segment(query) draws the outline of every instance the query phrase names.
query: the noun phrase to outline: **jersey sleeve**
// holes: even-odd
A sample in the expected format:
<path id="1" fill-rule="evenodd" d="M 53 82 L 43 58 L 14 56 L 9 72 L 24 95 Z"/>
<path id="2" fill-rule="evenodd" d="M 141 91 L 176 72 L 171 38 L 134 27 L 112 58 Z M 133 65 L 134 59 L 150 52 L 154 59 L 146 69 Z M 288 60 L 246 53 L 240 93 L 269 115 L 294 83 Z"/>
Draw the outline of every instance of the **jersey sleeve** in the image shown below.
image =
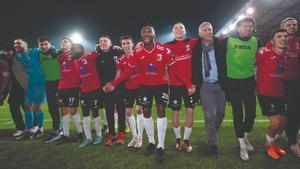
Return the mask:
<path id="1" fill-rule="evenodd" d="M 134 54 L 135 55 L 131 56 L 128 62 L 127 66 L 125 66 L 125 68 L 121 75 L 113 81 L 112 80 L 112 85 L 115 87 L 125 80 L 129 77 L 130 77 L 131 73 L 133 68 L 135 68 L 137 64 L 136 61 L 136 56 L 138 55 Z"/>

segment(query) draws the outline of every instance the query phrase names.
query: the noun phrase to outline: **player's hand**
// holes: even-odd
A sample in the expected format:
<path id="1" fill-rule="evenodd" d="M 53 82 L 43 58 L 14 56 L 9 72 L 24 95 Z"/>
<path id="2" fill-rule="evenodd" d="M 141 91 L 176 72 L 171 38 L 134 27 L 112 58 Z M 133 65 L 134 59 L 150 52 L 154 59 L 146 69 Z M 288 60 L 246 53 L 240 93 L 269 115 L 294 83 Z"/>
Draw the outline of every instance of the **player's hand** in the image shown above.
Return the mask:
<path id="1" fill-rule="evenodd" d="M 123 50 L 120 46 L 116 45 L 112 45 L 114 46 L 112 47 L 115 51 L 116 50 L 122 51 Z"/>
<path id="2" fill-rule="evenodd" d="M 195 93 L 196 91 L 196 87 L 197 86 L 193 85 L 189 88 L 188 89 L 188 94 L 189 96 Z"/>
<path id="3" fill-rule="evenodd" d="M 107 88 L 105 89 L 109 92 L 111 92 L 115 90 L 115 88 L 110 82 L 106 84 Z"/>
<path id="4" fill-rule="evenodd" d="M 51 58 L 57 58 L 58 54 L 57 50 L 53 47 L 50 47 L 50 49 L 49 54 Z"/>
<path id="5" fill-rule="evenodd" d="M 102 89 L 106 94 L 107 92 L 107 86 L 103 86 Z"/>

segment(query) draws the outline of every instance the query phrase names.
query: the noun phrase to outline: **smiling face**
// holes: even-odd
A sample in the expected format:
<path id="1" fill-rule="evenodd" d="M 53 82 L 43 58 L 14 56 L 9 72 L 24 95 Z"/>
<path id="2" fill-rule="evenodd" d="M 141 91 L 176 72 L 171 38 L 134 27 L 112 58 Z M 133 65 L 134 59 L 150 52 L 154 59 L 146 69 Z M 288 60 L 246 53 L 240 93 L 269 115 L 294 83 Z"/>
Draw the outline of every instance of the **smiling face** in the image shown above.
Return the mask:
<path id="1" fill-rule="evenodd" d="M 48 41 L 41 41 L 43 42 L 39 42 L 38 46 L 39 44 L 39 47 L 43 53 L 45 53 L 49 52 L 51 45 L 52 44 Z"/>
<path id="2" fill-rule="evenodd" d="M 109 50 L 112 45 L 112 44 L 111 40 L 107 37 L 100 37 L 99 42 L 99 46 L 101 50 L 105 52 Z"/>
<path id="3" fill-rule="evenodd" d="M 272 45 L 273 43 L 274 48 L 281 49 L 286 49 L 288 45 L 288 33 L 286 32 L 279 32 L 275 33 L 275 34 L 272 40 Z"/>
<path id="4" fill-rule="evenodd" d="M 145 45 L 147 46 L 148 45 L 152 44 L 154 41 L 154 39 L 156 35 L 153 27 L 151 26 L 147 26 L 149 25 L 145 26 L 141 29 L 141 37 L 144 44 Z"/>
<path id="5" fill-rule="evenodd" d="M 131 54 L 133 50 L 134 44 L 131 39 L 122 39 L 121 42 L 121 46 L 125 53 L 127 54 Z"/>
<path id="6" fill-rule="evenodd" d="M 19 53 L 23 52 L 27 50 L 28 46 L 27 42 L 22 39 L 15 39 L 14 43 L 14 47 L 16 52 Z"/>
<path id="7" fill-rule="evenodd" d="M 183 40 L 185 38 L 186 32 L 185 26 L 181 23 L 176 23 L 173 27 L 173 34 L 176 40 Z"/>

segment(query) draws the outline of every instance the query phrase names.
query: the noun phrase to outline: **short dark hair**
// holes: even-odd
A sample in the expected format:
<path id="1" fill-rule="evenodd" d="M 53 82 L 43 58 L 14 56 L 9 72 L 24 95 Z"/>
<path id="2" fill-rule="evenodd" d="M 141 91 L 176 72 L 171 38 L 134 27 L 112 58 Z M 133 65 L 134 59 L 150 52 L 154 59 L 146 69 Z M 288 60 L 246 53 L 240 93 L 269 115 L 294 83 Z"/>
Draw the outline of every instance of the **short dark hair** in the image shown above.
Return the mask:
<path id="1" fill-rule="evenodd" d="M 107 38 L 111 41 L 112 41 L 111 37 L 107 35 L 103 34 L 105 35 L 101 35 L 99 39 L 100 40 L 102 38 Z"/>
<path id="2" fill-rule="evenodd" d="M 131 40 L 133 43 L 133 37 L 130 35 L 124 35 L 120 37 L 120 44 L 122 40 L 127 39 Z"/>
<path id="3" fill-rule="evenodd" d="M 253 26 L 255 25 L 255 21 L 253 17 L 249 16 L 247 16 L 243 18 L 236 23 L 237 27 L 238 27 L 244 22 L 250 22 L 254 25 Z"/>
<path id="4" fill-rule="evenodd" d="M 274 30 L 271 34 L 271 39 L 273 39 L 277 33 L 281 32 L 285 32 L 288 33 L 287 30 L 283 29 L 279 28 L 281 29 L 278 29 Z"/>
<path id="5" fill-rule="evenodd" d="M 13 39 L 15 40 L 20 39 L 28 44 L 28 41 L 25 37 L 21 36 L 17 36 Z"/>
<path id="6" fill-rule="evenodd" d="M 50 43 L 50 39 L 46 36 L 42 36 L 38 38 L 37 41 L 39 43 L 47 41 Z"/>
<path id="7" fill-rule="evenodd" d="M 154 31 L 155 33 L 156 31 L 154 25 L 149 23 L 150 24 L 145 24 L 144 27 L 143 25 L 141 30 L 146 27 L 151 27 Z"/>

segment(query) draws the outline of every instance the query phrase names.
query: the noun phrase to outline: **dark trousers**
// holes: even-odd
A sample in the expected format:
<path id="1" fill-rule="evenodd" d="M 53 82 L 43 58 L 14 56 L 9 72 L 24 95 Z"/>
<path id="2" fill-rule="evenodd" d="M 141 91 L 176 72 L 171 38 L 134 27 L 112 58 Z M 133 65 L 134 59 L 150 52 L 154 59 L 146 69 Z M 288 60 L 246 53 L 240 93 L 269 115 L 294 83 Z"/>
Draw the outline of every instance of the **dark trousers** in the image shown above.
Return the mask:
<path id="1" fill-rule="evenodd" d="M 251 78 L 243 79 L 233 79 L 229 78 L 226 84 L 227 92 L 231 106 L 232 106 L 233 117 L 235 133 L 238 138 L 243 138 L 245 132 L 249 132 L 253 129 L 254 122 L 256 115 L 256 102 L 255 85 L 255 79 L 256 78 L 252 77 Z"/>
<path id="2" fill-rule="evenodd" d="M 125 107 L 122 94 L 117 89 L 116 91 L 109 93 L 105 93 L 102 95 L 104 100 L 104 105 L 106 113 L 109 131 L 109 134 L 115 135 L 115 123 L 114 114 L 115 106 L 118 114 L 118 127 L 119 127 L 118 131 L 120 132 L 124 132 L 125 128 Z"/>
<path id="3" fill-rule="evenodd" d="M 296 139 L 300 125 L 300 79 L 295 79 L 293 80 L 288 80 L 284 81 L 285 93 L 287 106 L 288 108 L 287 114 L 286 133 L 288 139 L 288 143 L 291 144 L 296 144 Z"/>
<path id="4" fill-rule="evenodd" d="M 21 111 L 21 109 L 24 105 L 25 93 L 24 89 L 17 83 L 13 83 L 9 94 L 8 102 L 10 111 L 14 122 L 17 130 L 24 130 L 26 127 L 25 123 L 24 123 Z"/>
<path id="5" fill-rule="evenodd" d="M 58 130 L 60 122 L 60 118 L 59 107 L 57 103 L 58 84 L 58 82 L 60 81 L 56 80 L 58 81 L 47 81 L 46 84 L 46 94 L 47 100 L 48 110 L 51 116 L 52 120 L 52 130 L 56 131 L 57 130 Z"/>

